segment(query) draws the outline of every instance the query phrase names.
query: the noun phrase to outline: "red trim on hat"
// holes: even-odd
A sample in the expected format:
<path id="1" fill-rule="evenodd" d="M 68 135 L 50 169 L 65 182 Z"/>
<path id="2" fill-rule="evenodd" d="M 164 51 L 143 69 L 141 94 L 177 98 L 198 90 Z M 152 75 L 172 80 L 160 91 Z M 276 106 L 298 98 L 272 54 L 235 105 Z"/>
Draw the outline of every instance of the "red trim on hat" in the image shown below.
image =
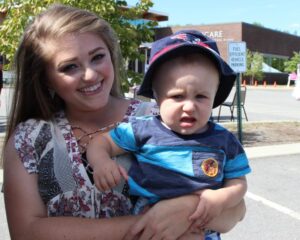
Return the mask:
<path id="1" fill-rule="evenodd" d="M 179 34 L 178 34 L 171 37 L 171 39 L 180 39 L 186 41 L 187 39 L 187 34 L 183 33 Z"/>
<path id="2" fill-rule="evenodd" d="M 198 45 L 203 46 L 203 47 L 211 49 L 210 46 L 200 41 L 199 41 L 194 42 Z"/>
<path id="3" fill-rule="evenodd" d="M 166 47 L 164 48 L 160 51 L 155 54 L 150 61 L 150 65 L 151 64 L 159 57 L 170 50 L 173 49 L 179 45 L 183 44 L 181 43 L 177 43 L 179 44 L 174 44 Z"/>

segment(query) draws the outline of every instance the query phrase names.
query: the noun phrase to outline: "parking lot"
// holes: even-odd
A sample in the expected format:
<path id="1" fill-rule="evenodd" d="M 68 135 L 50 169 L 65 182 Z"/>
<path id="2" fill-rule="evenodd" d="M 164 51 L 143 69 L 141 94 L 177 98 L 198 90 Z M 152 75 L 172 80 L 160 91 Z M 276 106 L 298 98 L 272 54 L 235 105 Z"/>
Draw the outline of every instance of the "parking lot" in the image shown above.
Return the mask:
<path id="1" fill-rule="evenodd" d="M 253 171 L 248 177 L 248 192 L 246 196 L 247 212 L 245 219 L 240 223 L 230 232 L 222 236 L 222 240 L 262 240 L 266 239 L 279 240 L 283 239 L 300 240 L 300 207 L 299 203 L 300 195 L 299 181 L 300 171 L 300 154 L 294 155 L 287 155 L 272 157 L 267 157 L 251 159 L 251 166 Z"/>

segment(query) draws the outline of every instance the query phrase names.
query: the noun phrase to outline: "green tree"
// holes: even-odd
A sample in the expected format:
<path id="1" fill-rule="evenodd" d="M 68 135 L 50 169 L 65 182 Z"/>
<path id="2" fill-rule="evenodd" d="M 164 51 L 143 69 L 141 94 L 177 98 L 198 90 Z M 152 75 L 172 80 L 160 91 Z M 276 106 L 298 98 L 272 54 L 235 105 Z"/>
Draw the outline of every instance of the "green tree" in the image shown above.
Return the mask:
<path id="1" fill-rule="evenodd" d="M 42 11 L 49 5 L 55 3 L 60 3 L 80 8 L 89 10 L 97 14 L 109 22 L 115 30 L 119 38 L 123 56 L 125 62 L 137 59 L 144 61 L 144 55 L 138 49 L 142 42 L 151 42 L 153 39 L 154 32 L 153 28 L 158 24 L 153 21 L 145 21 L 134 24 L 132 20 L 137 19 L 141 19 L 143 14 L 153 5 L 152 0 L 141 0 L 134 6 L 125 10 L 123 8 L 127 6 L 127 2 L 123 0 L 59 0 L 5 0 L 0 2 L 0 7 L 8 10 L 7 16 L 0 27 L 0 53 L 5 56 L 7 60 L 11 63 L 18 45 L 20 38 L 23 34 L 24 28 L 33 17 Z M 131 80 L 130 83 L 127 78 L 122 83 L 123 90 L 127 91 L 129 87 L 135 83 L 140 82 L 142 76 L 131 71 L 126 72 Z M 5 68 L 11 68 L 10 63 Z"/>
<path id="2" fill-rule="evenodd" d="M 262 72 L 263 66 L 263 55 L 257 52 L 252 53 L 248 48 L 247 50 L 247 69 L 245 73 L 244 74 L 245 76 L 249 76 L 251 84 L 253 84 L 255 79 L 256 80 L 261 81 L 263 78 L 263 70 Z"/>
<path id="3" fill-rule="evenodd" d="M 259 27 L 264 27 L 264 25 L 259 22 L 253 22 L 252 24 Z"/>
<path id="4" fill-rule="evenodd" d="M 284 66 L 286 59 L 280 58 L 274 58 L 273 57 L 271 66 L 275 68 L 276 69 L 277 69 L 282 72 L 284 71 Z"/>
<path id="5" fill-rule="evenodd" d="M 292 57 L 284 63 L 284 71 L 289 73 L 294 72 L 298 71 L 297 70 L 297 64 L 300 64 L 300 53 L 298 52 L 294 52 Z"/>

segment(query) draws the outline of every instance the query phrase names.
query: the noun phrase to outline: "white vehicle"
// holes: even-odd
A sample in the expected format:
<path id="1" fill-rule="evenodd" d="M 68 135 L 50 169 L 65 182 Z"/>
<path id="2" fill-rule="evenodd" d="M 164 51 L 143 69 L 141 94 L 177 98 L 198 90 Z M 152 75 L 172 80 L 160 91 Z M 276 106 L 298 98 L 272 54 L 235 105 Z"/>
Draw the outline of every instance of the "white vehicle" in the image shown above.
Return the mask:
<path id="1" fill-rule="evenodd" d="M 13 71 L 3 71 L 3 83 L 6 84 L 12 84 L 15 78 L 15 75 Z"/>

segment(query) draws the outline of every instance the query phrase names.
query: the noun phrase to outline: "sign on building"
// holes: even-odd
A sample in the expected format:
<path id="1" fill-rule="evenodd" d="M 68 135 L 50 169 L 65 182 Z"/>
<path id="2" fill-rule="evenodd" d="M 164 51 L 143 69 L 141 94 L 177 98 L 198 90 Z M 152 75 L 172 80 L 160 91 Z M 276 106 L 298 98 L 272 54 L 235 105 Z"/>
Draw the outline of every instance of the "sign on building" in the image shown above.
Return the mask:
<path id="1" fill-rule="evenodd" d="M 246 71 L 247 67 L 246 58 L 247 60 L 246 43 L 244 42 L 228 42 L 228 63 L 233 70 L 238 73 L 241 73 Z"/>

